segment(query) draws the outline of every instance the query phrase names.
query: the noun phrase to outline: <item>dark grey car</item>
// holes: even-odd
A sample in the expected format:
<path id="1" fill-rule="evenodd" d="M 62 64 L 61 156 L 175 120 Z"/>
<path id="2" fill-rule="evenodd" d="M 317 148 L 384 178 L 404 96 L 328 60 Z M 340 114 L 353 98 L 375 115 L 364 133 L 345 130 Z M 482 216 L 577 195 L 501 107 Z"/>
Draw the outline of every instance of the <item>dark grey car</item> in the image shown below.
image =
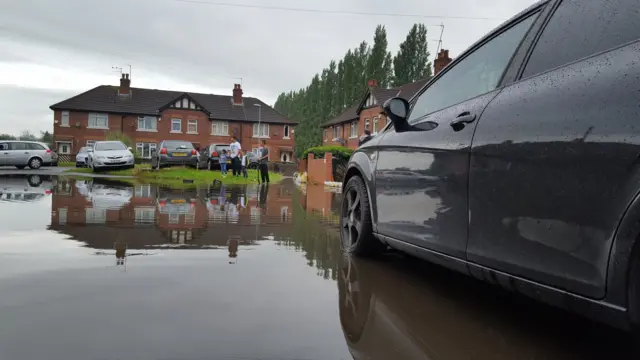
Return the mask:
<path id="1" fill-rule="evenodd" d="M 152 149 L 151 160 L 151 164 L 153 168 L 158 168 L 176 165 L 198 167 L 198 153 L 193 146 L 193 144 L 187 141 L 171 140 L 165 140 L 160 143 L 158 150 Z"/>
<path id="2" fill-rule="evenodd" d="M 410 103 L 395 97 L 384 105 L 392 124 L 352 154 L 343 186 L 342 239 L 345 250 L 354 254 L 371 254 L 389 246 L 489 282 L 621 328 L 640 326 L 640 161 L 640 61 L 640 26 L 637 0 L 552 0 L 536 3 L 477 42 L 432 79 Z"/>

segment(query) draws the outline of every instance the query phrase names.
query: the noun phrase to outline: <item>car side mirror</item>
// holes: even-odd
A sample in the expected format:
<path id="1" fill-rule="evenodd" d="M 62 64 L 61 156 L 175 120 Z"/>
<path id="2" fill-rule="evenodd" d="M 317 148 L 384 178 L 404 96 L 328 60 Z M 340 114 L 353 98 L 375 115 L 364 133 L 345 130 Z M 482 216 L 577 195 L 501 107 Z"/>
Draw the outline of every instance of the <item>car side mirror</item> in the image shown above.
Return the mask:
<path id="1" fill-rule="evenodd" d="M 127 149 L 128 151 L 132 151 L 132 148 L 131 147 L 127 147 Z"/>
<path id="2" fill-rule="evenodd" d="M 409 108 L 409 104 L 404 98 L 395 97 L 390 99 L 385 102 L 383 107 L 384 111 L 387 116 L 391 121 L 397 133 L 405 131 L 409 128 L 408 121 Z"/>

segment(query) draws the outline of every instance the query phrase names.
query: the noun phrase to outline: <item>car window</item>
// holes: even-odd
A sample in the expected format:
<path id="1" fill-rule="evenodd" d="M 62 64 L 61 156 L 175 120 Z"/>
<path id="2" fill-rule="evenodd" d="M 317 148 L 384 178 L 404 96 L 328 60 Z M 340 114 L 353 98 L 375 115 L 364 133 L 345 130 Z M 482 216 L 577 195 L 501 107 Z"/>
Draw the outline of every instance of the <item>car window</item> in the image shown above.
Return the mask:
<path id="1" fill-rule="evenodd" d="M 193 149 L 193 147 L 192 143 L 184 141 L 167 141 L 164 143 L 164 147 L 168 149 Z"/>
<path id="2" fill-rule="evenodd" d="M 83 153 L 87 151 L 87 147 L 82 147 L 79 151 L 79 153 Z"/>
<path id="3" fill-rule="evenodd" d="M 11 143 L 11 149 L 14 150 L 26 150 L 27 148 L 26 144 L 21 142 L 17 142 L 15 143 Z"/>
<path id="4" fill-rule="evenodd" d="M 99 142 L 94 145 L 94 149 L 97 151 L 103 151 L 120 150 L 124 150 L 127 148 L 126 147 L 123 143 L 119 142 Z"/>
<path id="5" fill-rule="evenodd" d="M 8 143 L 0 143 L 0 150 L 8 150 L 9 148 L 9 147 Z"/>
<path id="6" fill-rule="evenodd" d="M 572 62 L 640 38 L 640 6 L 638 1 L 618 0 L 564 0 L 558 7 L 545 27 L 533 50 L 523 73 L 523 77 L 528 77 Z"/>
<path id="7" fill-rule="evenodd" d="M 27 149 L 34 150 L 45 150 L 44 146 L 40 145 L 42 144 L 32 143 L 26 143 Z"/>
<path id="8" fill-rule="evenodd" d="M 420 96 L 417 100 L 410 115 L 409 122 L 412 123 L 428 114 L 472 98 L 490 91 L 496 88 L 513 55 L 526 33 L 540 13 L 538 12 L 524 19 L 507 29 L 478 48 L 456 64 L 432 84 Z"/>

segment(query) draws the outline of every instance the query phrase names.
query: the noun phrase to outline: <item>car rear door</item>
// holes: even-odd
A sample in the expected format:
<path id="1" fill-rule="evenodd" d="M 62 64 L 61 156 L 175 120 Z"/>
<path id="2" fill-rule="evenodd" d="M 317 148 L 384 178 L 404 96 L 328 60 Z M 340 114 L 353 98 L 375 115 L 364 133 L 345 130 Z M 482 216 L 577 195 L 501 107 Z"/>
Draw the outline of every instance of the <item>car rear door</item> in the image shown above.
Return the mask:
<path id="1" fill-rule="evenodd" d="M 8 165 L 9 158 L 10 152 L 9 147 L 9 143 L 4 143 L 0 142 L 0 166 L 4 166 Z"/>
<path id="2" fill-rule="evenodd" d="M 14 166 L 27 165 L 30 155 L 31 150 L 27 149 L 27 144 L 23 142 L 10 142 L 10 148 L 8 158 L 8 165 Z"/>
<path id="3" fill-rule="evenodd" d="M 618 222 L 638 190 L 640 142 L 639 112 L 640 96 L 640 68 L 637 63 L 640 52 L 640 25 L 636 1 L 614 0 L 563 0 L 553 13 L 532 50 L 526 64 L 518 73 L 521 80 L 504 89 L 486 108 L 473 140 L 469 186 L 470 225 L 467 255 L 469 260 L 487 267 L 592 298 L 602 298 L 605 293 L 608 259 Z"/>
<path id="4" fill-rule="evenodd" d="M 469 156 L 473 134 L 485 107 L 498 94 L 501 79 L 521 41 L 537 17 L 537 13 L 529 12 L 505 26 L 462 55 L 460 59 L 446 68 L 444 73 L 428 85 L 427 89 L 417 98 L 409 117 L 410 129 L 401 133 L 389 128 L 380 140 L 375 175 L 375 192 L 377 211 L 377 232 L 388 237 L 458 258 L 464 258 L 466 253 L 468 216 L 467 195 Z"/>

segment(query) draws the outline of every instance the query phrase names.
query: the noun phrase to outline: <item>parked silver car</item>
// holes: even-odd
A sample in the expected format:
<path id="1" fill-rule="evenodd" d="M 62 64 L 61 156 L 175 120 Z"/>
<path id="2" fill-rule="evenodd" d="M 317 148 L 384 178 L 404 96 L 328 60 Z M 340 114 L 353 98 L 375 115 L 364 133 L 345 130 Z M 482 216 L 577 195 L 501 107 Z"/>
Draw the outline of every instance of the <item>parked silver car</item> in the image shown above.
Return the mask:
<path id="1" fill-rule="evenodd" d="M 82 147 L 78 152 L 76 155 L 76 167 L 87 167 L 88 165 L 88 160 L 89 152 L 93 152 L 93 147 Z"/>
<path id="2" fill-rule="evenodd" d="M 94 143 L 93 151 L 88 153 L 88 165 L 94 172 L 105 169 L 132 168 L 134 167 L 134 156 L 130 148 L 120 141 L 99 141 Z"/>
<path id="3" fill-rule="evenodd" d="M 42 166 L 46 166 L 57 165 L 57 155 L 44 143 L 32 141 L 4 140 L 0 142 L 0 166 L 14 166 L 21 170 L 27 166 L 33 169 L 38 169 Z"/>

